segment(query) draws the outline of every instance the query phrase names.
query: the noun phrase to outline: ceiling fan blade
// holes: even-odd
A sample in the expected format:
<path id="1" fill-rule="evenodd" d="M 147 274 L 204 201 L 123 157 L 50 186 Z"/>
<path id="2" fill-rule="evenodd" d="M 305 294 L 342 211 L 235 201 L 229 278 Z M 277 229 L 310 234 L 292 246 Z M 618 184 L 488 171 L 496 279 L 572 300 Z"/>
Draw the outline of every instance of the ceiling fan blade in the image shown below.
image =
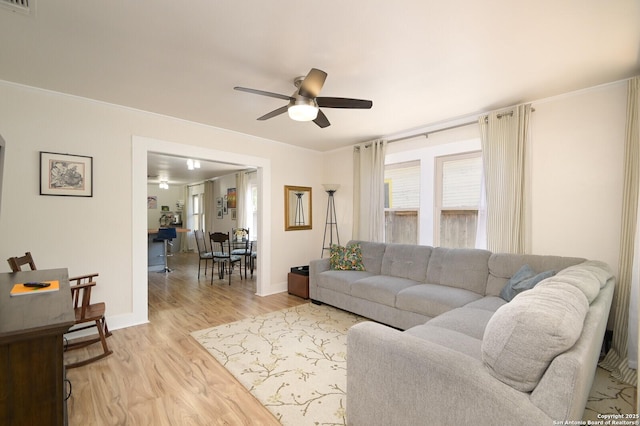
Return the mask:
<path id="1" fill-rule="evenodd" d="M 284 106 L 279 108 L 260 117 L 257 120 L 263 121 L 272 118 L 281 114 L 288 111 L 288 105 Z"/>
<path id="2" fill-rule="evenodd" d="M 299 89 L 298 93 L 302 96 L 310 98 L 314 98 L 318 96 L 323 86 L 327 76 L 327 73 L 323 71 L 318 69 L 312 68 L 302 82 Z"/>
<path id="3" fill-rule="evenodd" d="M 316 101 L 319 107 L 338 108 L 361 109 L 370 109 L 372 106 L 372 101 L 368 100 L 354 99 L 347 98 L 325 97 L 317 97 Z"/>
<path id="4" fill-rule="evenodd" d="M 318 114 L 316 118 L 312 121 L 315 123 L 320 127 L 323 128 L 330 126 L 330 123 L 325 114 L 320 110 L 318 110 Z"/>
<path id="5" fill-rule="evenodd" d="M 271 92 L 264 91 L 260 90 L 236 86 L 234 89 L 235 90 L 241 91 L 254 94 L 266 96 L 280 99 L 288 101 L 292 100 L 290 96 L 283 95 Z"/>

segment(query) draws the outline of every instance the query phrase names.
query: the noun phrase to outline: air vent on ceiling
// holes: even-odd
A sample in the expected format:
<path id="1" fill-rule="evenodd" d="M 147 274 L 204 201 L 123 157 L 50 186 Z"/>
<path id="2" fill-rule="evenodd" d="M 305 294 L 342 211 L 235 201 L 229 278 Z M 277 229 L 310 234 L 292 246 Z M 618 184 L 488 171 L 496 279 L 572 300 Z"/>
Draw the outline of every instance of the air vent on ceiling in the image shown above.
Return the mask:
<path id="1" fill-rule="evenodd" d="M 35 0 L 0 0 L 0 7 L 7 9 L 11 11 L 29 15 L 33 12 Z"/>

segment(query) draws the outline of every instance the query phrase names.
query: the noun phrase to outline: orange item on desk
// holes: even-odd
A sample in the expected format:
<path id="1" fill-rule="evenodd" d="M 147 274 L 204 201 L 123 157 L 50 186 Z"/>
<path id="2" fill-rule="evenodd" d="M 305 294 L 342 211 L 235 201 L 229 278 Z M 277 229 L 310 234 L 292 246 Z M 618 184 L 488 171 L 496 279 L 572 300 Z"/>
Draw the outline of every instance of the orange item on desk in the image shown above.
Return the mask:
<path id="1" fill-rule="evenodd" d="M 54 280 L 50 281 L 42 281 L 51 285 L 44 287 L 29 287 L 22 283 L 15 284 L 10 292 L 10 296 L 18 296 L 34 294 L 51 292 L 59 290 L 59 280 Z"/>

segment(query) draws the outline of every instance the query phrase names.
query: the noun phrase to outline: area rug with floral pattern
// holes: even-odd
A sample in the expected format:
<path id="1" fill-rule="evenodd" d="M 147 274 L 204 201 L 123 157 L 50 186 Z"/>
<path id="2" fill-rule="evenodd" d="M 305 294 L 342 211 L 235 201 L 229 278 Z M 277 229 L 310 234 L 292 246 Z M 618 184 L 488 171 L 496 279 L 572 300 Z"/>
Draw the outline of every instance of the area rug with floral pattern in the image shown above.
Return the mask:
<path id="1" fill-rule="evenodd" d="M 348 328 L 366 319 L 326 305 L 319 306 L 308 303 L 291 308 L 195 332 L 191 335 L 238 379 L 283 425 L 346 425 L 346 336 Z M 584 415 L 584 421 L 600 419 L 602 414 L 633 413 L 637 397 L 634 386 L 618 382 L 602 369 L 598 369 Z"/>
<path id="2" fill-rule="evenodd" d="M 292 308 L 249 318 L 236 322 L 194 332 L 192 336 L 238 379 L 283 425 L 346 425 L 346 334 L 349 327 L 365 319 L 325 305 L 318 306 L 308 303 Z"/>

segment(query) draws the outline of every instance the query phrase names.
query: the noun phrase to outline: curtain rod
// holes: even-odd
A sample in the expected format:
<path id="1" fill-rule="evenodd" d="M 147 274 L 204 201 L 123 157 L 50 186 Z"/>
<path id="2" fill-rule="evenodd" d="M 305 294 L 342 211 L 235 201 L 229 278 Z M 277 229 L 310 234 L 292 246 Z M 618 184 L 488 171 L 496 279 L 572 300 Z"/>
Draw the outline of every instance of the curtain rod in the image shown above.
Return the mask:
<path id="1" fill-rule="evenodd" d="M 454 129 L 471 125 L 477 123 L 477 120 L 474 121 L 463 123 L 442 128 L 426 132 L 411 135 L 393 139 L 387 141 L 388 144 L 414 138 L 416 137 L 423 136 L 427 137 L 431 134 L 435 133 Z"/>
<path id="2" fill-rule="evenodd" d="M 454 129 L 468 126 L 476 123 L 479 121 L 475 119 L 471 121 L 434 130 L 393 139 L 387 141 L 388 144 L 414 138 L 416 137 L 423 136 L 427 137 L 431 134 Z M 513 116 L 513 110 L 506 112 L 497 114 L 496 117 L 499 119 L 505 116 Z M 485 123 L 488 122 L 488 115 L 485 115 Z M 535 108 L 531 108 L 531 112 L 535 112 Z M 365 145 L 366 148 L 371 145 Z"/>

